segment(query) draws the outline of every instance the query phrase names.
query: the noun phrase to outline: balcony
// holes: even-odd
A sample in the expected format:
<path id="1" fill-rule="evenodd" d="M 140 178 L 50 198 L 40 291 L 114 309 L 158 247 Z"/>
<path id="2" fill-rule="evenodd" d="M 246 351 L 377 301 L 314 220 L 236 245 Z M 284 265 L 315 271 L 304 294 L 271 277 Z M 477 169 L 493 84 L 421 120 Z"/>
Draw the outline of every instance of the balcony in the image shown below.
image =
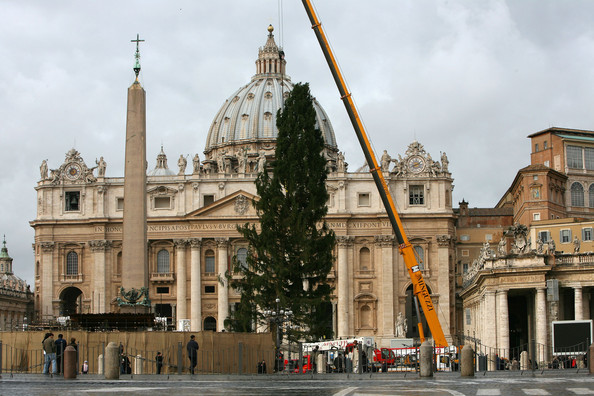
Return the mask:
<path id="1" fill-rule="evenodd" d="M 67 283 L 82 283 L 83 281 L 83 276 L 80 272 L 79 274 L 62 274 L 62 278 L 61 281 Z"/>
<path id="2" fill-rule="evenodd" d="M 175 278 L 175 273 L 171 272 L 152 272 L 150 276 L 150 280 L 151 282 L 160 283 L 169 283 L 174 282 Z"/>

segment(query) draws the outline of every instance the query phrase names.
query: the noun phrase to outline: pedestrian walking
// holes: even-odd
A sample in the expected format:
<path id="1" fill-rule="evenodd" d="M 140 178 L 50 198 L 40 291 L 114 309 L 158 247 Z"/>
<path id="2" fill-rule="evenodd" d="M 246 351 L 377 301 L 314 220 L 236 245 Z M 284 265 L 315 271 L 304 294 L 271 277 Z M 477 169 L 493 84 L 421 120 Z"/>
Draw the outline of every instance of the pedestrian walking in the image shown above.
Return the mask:
<path id="1" fill-rule="evenodd" d="M 157 352 L 156 359 L 155 357 L 156 365 L 156 374 L 161 374 L 161 372 L 163 364 L 163 357 L 161 353 L 162 352 Z"/>
<path id="2" fill-rule="evenodd" d="M 197 354 L 199 347 L 198 343 L 195 340 L 195 336 L 191 334 L 190 339 L 190 340 L 187 345 L 187 349 L 188 357 L 190 361 L 190 373 L 194 375 L 194 371 L 197 364 Z"/>
<path id="3" fill-rule="evenodd" d="M 45 353 L 45 358 L 43 370 L 43 374 L 50 374 L 50 369 L 52 373 L 56 373 L 56 346 L 54 338 L 53 333 L 49 333 L 48 337 L 43 341 L 43 349 Z M 49 368 L 51 364 L 51 369 Z"/>
<path id="4" fill-rule="evenodd" d="M 63 338 L 63 334 L 59 334 L 57 339 L 55 340 L 56 348 L 56 353 L 57 373 L 59 374 L 63 372 L 63 363 L 64 351 L 66 347 L 67 343 L 65 339 Z"/>

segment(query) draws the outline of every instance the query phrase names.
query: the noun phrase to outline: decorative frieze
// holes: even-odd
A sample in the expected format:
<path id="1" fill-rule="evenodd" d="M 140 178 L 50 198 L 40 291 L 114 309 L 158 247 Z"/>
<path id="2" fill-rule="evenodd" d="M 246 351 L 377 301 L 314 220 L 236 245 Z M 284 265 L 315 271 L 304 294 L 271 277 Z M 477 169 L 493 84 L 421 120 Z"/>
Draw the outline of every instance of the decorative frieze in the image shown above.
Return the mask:
<path id="1" fill-rule="evenodd" d="M 55 246 L 55 243 L 53 242 L 40 242 L 41 250 L 42 248 L 43 253 L 51 253 L 53 250 Z"/>
<path id="2" fill-rule="evenodd" d="M 91 248 L 91 250 L 95 252 L 100 251 L 105 251 L 111 248 L 112 246 L 112 241 L 108 240 L 91 240 L 90 242 L 89 240 L 89 245 Z"/>
<path id="3" fill-rule="evenodd" d="M 201 248 L 202 239 L 200 238 L 191 238 L 187 240 L 189 241 L 189 243 L 192 248 Z"/>
<path id="4" fill-rule="evenodd" d="M 216 242 L 218 247 L 220 248 L 224 248 L 228 247 L 229 243 L 229 238 L 215 238 L 215 242 Z"/>
<path id="5" fill-rule="evenodd" d="M 174 239 L 173 242 L 176 248 L 183 248 L 187 246 L 189 242 L 189 240 L 187 239 Z"/>
<path id="6" fill-rule="evenodd" d="M 436 235 L 436 241 L 439 247 L 447 247 L 451 245 L 453 239 L 451 235 Z"/>
<path id="7" fill-rule="evenodd" d="M 376 235 L 374 238 L 374 242 L 381 247 L 392 247 L 394 243 L 394 239 L 395 239 L 394 235 Z"/>
<path id="8" fill-rule="evenodd" d="M 354 242 L 354 237 L 352 236 L 336 236 L 336 242 L 339 248 L 340 247 L 344 248 L 347 247 L 352 246 L 353 240 Z"/>

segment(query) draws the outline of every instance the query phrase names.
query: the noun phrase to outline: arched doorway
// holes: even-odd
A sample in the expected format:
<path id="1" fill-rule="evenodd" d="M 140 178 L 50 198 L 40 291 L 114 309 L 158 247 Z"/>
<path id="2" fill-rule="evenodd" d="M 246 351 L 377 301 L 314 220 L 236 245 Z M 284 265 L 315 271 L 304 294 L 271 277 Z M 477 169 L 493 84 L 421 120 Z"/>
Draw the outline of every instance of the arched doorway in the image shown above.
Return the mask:
<path id="1" fill-rule="evenodd" d="M 413 291 L 413 286 L 414 285 L 410 284 L 406 291 L 406 304 L 405 302 L 406 317 L 408 326 L 406 334 L 406 338 L 420 338 L 419 330 L 418 326 L 419 320 L 415 306 Z M 421 312 L 421 320 L 423 332 L 426 338 L 431 336 L 431 333 L 424 316 L 422 312 L 422 308 L 419 304 L 419 309 Z M 427 289 L 430 295 L 431 291 L 427 285 Z"/>
<path id="2" fill-rule="evenodd" d="M 216 331 L 216 319 L 212 317 L 208 317 L 204 319 L 204 323 L 203 330 L 206 331 Z"/>
<path id="3" fill-rule="evenodd" d="M 64 289 L 60 295 L 60 314 L 63 316 L 67 316 L 79 313 L 81 313 L 82 299 L 82 291 L 75 287 L 69 287 Z"/>

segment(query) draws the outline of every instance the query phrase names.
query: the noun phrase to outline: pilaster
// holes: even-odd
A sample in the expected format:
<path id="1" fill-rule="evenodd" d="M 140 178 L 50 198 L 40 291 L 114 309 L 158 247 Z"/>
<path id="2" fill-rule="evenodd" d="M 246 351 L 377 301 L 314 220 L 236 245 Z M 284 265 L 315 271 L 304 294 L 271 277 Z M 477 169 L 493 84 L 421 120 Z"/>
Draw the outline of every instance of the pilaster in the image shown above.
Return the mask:
<path id="1" fill-rule="evenodd" d="M 216 238 L 218 250 L 218 276 L 219 280 L 218 289 L 218 306 L 217 331 L 221 331 L 224 330 L 224 322 L 228 317 L 229 313 L 228 290 L 228 282 L 226 275 L 228 264 L 228 254 L 229 238 Z"/>
<path id="2" fill-rule="evenodd" d="M 191 311 L 191 331 L 201 331 L 202 327 L 201 308 L 202 308 L 201 295 L 201 238 L 194 238 L 190 239 L 191 253 L 190 261 L 191 261 L 190 277 L 191 277 L 190 291 L 191 297 L 190 301 Z"/>
<path id="3" fill-rule="evenodd" d="M 177 330 L 183 330 L 183 327 L 180 322 L 182 320 L 187 319 L 187 307 L 186 303 L 187 299 L 187 284 L 185 255 L 186 251 L 186 247 L 188 244 L 188 240 L 184 239 L 174 240 L 176 255 L 176 294 L 177 316 Z"/>

